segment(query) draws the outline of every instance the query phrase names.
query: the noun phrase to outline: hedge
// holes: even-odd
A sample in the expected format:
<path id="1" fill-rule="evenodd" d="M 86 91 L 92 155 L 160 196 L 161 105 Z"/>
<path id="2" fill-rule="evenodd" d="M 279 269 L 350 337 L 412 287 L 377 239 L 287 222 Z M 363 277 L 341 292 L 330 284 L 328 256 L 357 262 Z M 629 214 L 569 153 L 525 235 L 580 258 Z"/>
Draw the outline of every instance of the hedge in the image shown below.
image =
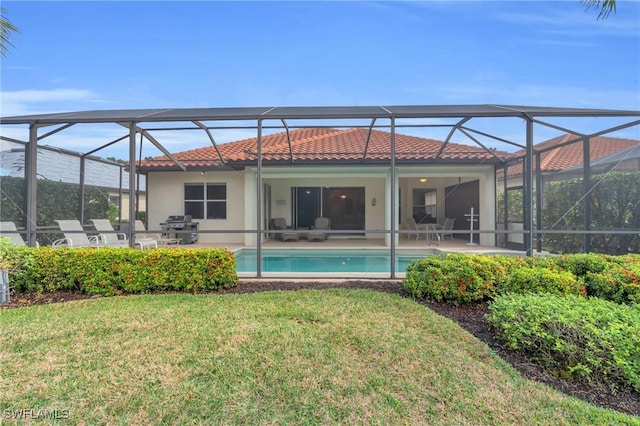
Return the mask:
<path id="1" fill-rule="evenodd" d="M 640 391 L 640 305 L 627 306 L 596 298 L 590 299 L 573 296 L 562 297 L 546 294 L 500 295 L 489 306 L 490 313 L 487 318 L 497 332 L 499 338 L 504 341 L 508 348 L 523 353 L 526 357 L 550 370 L 566 377 L 590 380 L 616 387 L 621 384 Z"/>
<path id="2" fill-rule="evenodd" d="M 7 244 L 1 244 L 0 249 L 0 260 L 6 259 L 13 264 L 9 276 L 11 286 L 15 292 L 51 292 L 61 290 L 78 291 L 93 295 L 111 295 L 168 291 L 200 292 L 233 287 L 238 284 L 234 257 L 228 250 L 215 248 L 198 249 L 164 248 L 143 251 L 130 248 L 41 248 L 19 247 L 7 249 Z"/>
<path id="3" fill-rule="evenodd" d="M 404 282 L 405 289 L 414 297 L 457 304 L 489 300 L 501 294 L 520 294 L 529 292 L 596 297 L 624 304 L 640 303 L 640 255 L 632 254 L 621 256 L 594 254 L 582 254 L 555 256 L 521 257 L 511 256 L 488 256 L 469 254 L 445 254 L 416 260 L 409 264 Z"/>
<path id="4" fill-rule="evenodd" d="M 445 254 L 416 260 L 408 265 L 403 287 L 414 297 L 455 304 L 484 301 L 504 293 L 544 292 L 559 294 L 586 295 L 583 283 L 572 274 L 559 267 L 552 258 L 542 257 L 487 256 L 471 254 Z"/>

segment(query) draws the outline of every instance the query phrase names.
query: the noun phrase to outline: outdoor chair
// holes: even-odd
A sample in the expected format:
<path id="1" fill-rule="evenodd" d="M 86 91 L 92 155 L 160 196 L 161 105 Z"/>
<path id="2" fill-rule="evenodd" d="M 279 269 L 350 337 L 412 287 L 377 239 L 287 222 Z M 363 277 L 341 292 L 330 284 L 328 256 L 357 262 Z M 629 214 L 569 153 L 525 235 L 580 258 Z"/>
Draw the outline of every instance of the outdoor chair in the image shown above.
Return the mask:
<path id="1" fill-rule="evenodd" d="M 412 238 L 410 236 L 415 235 L 417 241 L 420 236 L 420 231 L 426 231 L 429 224 L 420 224 L 418 225 L 413 217 L 405 217 L 402 222 L 405 229 L 411 232 L 407 232 L 407 238 Z"/>
<path id="2" fill-rule="evenodd" d="M 116 233 L 111 223 L 108 219 L 92 219 L 94 226 L 99 233 L 103 245 L 110 247 L 129 247 L 129 241 L 127 235 L 123 233 Z M 150 238 L 141 238 L 135 237 L 135 245 L 140 247 L 141 250 L 152 248 L 157 248 L 157 242 Z"/>
<path id="3" fill-rule="evenodd" d="M 98 235 L 92 236 L 87 236 L 84 229 L 78 220 L 56 220 L 60 229 L 65 237 L 52 242 L 52 247 L 58 248 L 59 247 L 103 247 L 104 245 Z"/>
<path id="4" fill-rule="evenodd" d="M 0 222 L 0 237 L 4 237 L 8 238 L 15 244 L 20 246 L 24 246 L 25 242 L 22 237 L 19 233 L 14 222 L 6 221 L 8 222 Z"/>
<path id="5" fill-rule="evenodd" d="M 300 234 L 292 229 L 286 224 L 286 220 L 283 218 L 272 218 L 270 222 L 271 225 L 271 229 L 279 231 L 275 233 L 275 237 L 283 241 L 290 241 L 288 240 L 296 241 L 300 239 Z"/>
<path id="6" fill-rule="evenodd" d="M 436 225 L 436 229 L 437 229 L 442 239 L 447 235 L 453 240 L 453 236 L 452 229 L 453 231 L 453 226 L 456 220 L 456 218 L 445 218 L 444 224 L 440 225 Z"/>
<path id="7" fill-rule="evenodd" d="M 331 220 L 328 218 L 322 217 L 318 217 L 314 220 L 314 224 L 311 228 L 311 231 L 309 232 L 307 237 L 309 241 L 322 241 L 327 239 L 327 235 L 324 231 L 329 231 L 331 228 Z"/>
<path id="8" fill-rule="evenodd" d="M 160 246 L 175 246 L 179 245 L 183 240 L 179 238 L 170 238 L 164 237 L 158 233 L 147 233 L 146 228 L 144 224 L 141 220 L 135 220 L 136 239 L 151 239 L 155 241 Z"/>

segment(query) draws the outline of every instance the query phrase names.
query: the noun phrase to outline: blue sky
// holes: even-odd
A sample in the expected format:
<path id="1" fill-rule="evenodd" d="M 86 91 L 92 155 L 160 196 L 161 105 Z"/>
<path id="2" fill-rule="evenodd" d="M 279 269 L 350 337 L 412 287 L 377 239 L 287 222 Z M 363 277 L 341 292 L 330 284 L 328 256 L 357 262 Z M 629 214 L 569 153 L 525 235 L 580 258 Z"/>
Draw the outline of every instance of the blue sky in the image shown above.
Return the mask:
<path id="1" fill-rule="evenodd" d="M 1 64 L 1 116 L 98 109 L 316 105 L 511 104 L 640 110 L 640 2 L 618 1 L 617 12 L 604 21 L 577 0 L 546 1 L 305 2 L 54 2 L 2 1 L 10 19 L 22 32 L 11 35 L 14 46 Z M 68 142 L 71 149 L 85 149 L 77 132 Z M 189 147 L 176 141 L 168 144 L 173 151 Z M 638 126 L 622 136 L 640 138 Z M 235 133 L 226 139 L 248 136 Z"/>

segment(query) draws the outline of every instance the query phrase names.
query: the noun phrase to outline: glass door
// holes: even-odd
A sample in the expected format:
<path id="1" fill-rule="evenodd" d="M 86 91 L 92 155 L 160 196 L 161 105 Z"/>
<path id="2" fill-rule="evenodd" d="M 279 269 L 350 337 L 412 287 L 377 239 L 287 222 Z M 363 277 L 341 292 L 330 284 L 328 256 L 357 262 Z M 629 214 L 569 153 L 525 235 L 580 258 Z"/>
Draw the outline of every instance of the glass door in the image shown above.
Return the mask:
<path id="1" fill-rule="evenodd" d="M 293 209 L 293 226 L 298 229 L 303 228 L 309 228 L 313 225 L 316 218 L 321 216 L 322 207 L 321 204 L 321 187 L 292 187 Z"/>

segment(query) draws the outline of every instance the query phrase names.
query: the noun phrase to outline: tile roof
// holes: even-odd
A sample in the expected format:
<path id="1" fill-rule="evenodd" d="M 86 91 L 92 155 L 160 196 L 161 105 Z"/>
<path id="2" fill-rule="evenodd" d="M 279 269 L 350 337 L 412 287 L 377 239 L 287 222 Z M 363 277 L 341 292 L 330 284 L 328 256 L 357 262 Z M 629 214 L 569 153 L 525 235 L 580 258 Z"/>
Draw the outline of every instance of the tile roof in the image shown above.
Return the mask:
<path id="1" fill-rule="evenodd" d="M 350 163 L 372 163 L 389 161 L 391 133 L 372 130 L 367 146 L 367 140 L 370 130 L 362 128 L 341 129 L 329 128 L 304 128 L 288 132 L 292 145 L 288 143 L 287 132 L 263 136 L 262 141 L 263 164 L 284 164 L 312 162 L 329 164 Z M 256 161 L 257 137 L 218 145 L 224 164 L 213 146 L 205 147 L 171 154 L 189 169 L 244 166 Z M 396 162 L 434 162 L 443 145 L 442 141 L 396 133 Z M 437 161 L 448 162 L 498 162 L 496 156 L 507 159 L 511 154 L 500 151 L 487 152 L 484 148 L 454 143 L 447 143 Z M 167 156 L 160 156 L 144 160 L 140 164 L 141 170 L 164 170 L 177 168 Z"/>
<path id="2" fill-rule="evenodd" d="M 545 151 L 540 154 L 540 167 L 543 172 L 553 172 L 560 171 L 583 165 L 583 145 L 580 141 L 555 148 L 554 147 L 558 146 L 577 138 L 578 136 L 571 134 L 565 134 L 540 143 L 534 146 L 534 151 Z M 636 140 L 599 136 L 590 139 L 590 157 L 591 161 L 599 159 L 636 146 L 640 145 L 640 140 Z M 522 174 L 523 167 L 521 161 L 514 165 L 509 167 L 508 171 L 508 175 L 512 176 Z M 515 153 L 516 158 L 525 154 L 525 150 L 520 150 Z"/>

